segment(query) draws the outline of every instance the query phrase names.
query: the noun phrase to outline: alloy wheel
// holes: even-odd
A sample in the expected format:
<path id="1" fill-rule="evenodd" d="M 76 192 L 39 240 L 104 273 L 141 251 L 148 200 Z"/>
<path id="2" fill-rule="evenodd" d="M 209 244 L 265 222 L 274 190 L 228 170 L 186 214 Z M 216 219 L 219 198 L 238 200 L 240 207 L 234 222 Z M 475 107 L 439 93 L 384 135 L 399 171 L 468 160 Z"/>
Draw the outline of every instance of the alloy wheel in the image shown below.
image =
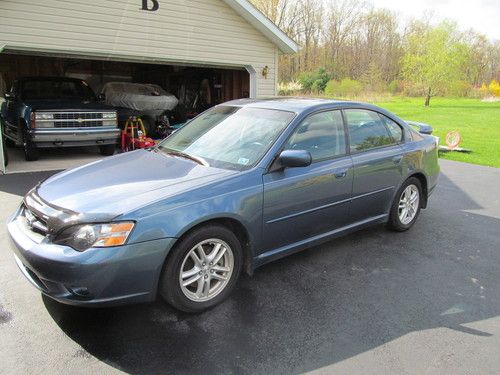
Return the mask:
<path id="1" fill-rule="evenodd" d="M 401 195 L 398 207 L 398 213 L 399 219 L 403 225 L 407 225 L 413 221 L 417 214 L 420 202 L 419 194 L 419 190 L 416 185 L 410 184 L 405 189 Z"/>
<path id="2" fill-rule="evenodd" d="M 211 300 L 224 290 L 231 278 L 234 267 L 234 256 L 231 247 L 225 242 L 219 239 L 209 239 L 196 244 L 187 254 L 184 258 L 180 269 L 179 278 L 181 289 L 185 296 L 191 300 L 197 302 L 202 302 Z"/>

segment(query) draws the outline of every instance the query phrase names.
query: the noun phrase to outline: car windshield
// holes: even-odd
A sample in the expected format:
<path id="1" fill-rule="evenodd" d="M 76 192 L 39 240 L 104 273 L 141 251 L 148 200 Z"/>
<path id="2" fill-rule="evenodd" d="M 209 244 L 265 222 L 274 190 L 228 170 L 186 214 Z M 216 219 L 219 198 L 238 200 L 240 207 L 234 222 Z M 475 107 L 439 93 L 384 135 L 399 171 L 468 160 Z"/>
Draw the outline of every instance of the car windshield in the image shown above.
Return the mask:
<path id="1" fill-rule="evenodd" d="M 92 90 L 85 81 L 77 80 L 35 79 L 23 82 L 22 90 L 21 90 L 23 99 L 28 100 L 59 99 L 68 99 L 91 100 L 95 99 L 95 95 Z"/>
<path id="2" fill-rule="evenodd" d="M 242 170 L 250 168 L 258 163 L 281 133 L 294 117 L 294 113 L 276 110 L 256 108 L 224 106 L 219 106 L 209 110 L 197 117 L 159 144 L 158 149 L 164 152 L 190 158 L 204 164 L 219 168 Z"/>

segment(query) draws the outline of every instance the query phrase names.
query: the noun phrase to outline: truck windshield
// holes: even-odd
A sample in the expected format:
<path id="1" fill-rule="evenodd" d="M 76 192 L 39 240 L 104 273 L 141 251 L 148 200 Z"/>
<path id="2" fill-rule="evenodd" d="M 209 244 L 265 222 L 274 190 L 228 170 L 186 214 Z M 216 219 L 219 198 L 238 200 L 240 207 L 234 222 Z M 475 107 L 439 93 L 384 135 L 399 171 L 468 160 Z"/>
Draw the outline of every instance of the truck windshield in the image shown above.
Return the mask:
<path id="1" fill-rule="evenodd" d="M 175 155 L 183 155 L 192 159 L 202 160 L 204 164 L 219 168 L 242 170 L 250 168 L 259 162 L 281 133 L 294 117 L 294 113 L 278 110 L 244 107 L 218 106 L 207 111 L 190 122 L 159 144 L 158 150 Z"/>
<path id="2" fill-rule="evenodd" d="M 75 80 L 40 79 L 35 79 L 23 82 L 21 93 L 23 99 L 28 100 L 60 99 L 68 99 L 91 100 L 95 100 L 95 95 L 92 90 L 85 81 Z"/>

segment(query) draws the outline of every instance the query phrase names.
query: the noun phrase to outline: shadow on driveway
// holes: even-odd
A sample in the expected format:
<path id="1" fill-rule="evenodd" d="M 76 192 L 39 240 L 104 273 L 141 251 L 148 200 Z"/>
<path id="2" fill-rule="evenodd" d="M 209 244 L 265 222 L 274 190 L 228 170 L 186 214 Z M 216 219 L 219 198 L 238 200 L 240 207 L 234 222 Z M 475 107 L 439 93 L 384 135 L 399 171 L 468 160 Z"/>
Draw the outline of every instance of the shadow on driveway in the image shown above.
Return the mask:
<path id="1" fill-rule="evenodd" d="M 28 191 L 38 183 L 61 171 L 47 171 L 45 172 L 14 173 L 12 174 L 0 175 L 0 192 L 5 192 L 11 194 L 20 196 L 24 196 Z"/>
<path id="2" fill-rule="evenodd" d="M 91 310 L 65 306 L 44 297 L 46 308 L 63 331 L 89 353 L 112 366 L 130 373 L 297 373 L 324 367 L 370 350 L 412 332 L 441 327 L 446 327 L 472 335 L 487 336 L 491 333 L 468 328 L 464 324 L 498 316 L 500 312 L 500 284 L 497 279 L 500 260 L 499 219 L 467 212 L 481 207 L 443 174 L 439 187 L 413 229 L 405 233 L 388 232 L 381 226 L 365 230 L 267 265 L 257 270 L 253 278 L 243 277 L 231 298 L 220 306 L 199 315 L 188 315 L 177 312 L 162 302 L 127 307 Z"/>

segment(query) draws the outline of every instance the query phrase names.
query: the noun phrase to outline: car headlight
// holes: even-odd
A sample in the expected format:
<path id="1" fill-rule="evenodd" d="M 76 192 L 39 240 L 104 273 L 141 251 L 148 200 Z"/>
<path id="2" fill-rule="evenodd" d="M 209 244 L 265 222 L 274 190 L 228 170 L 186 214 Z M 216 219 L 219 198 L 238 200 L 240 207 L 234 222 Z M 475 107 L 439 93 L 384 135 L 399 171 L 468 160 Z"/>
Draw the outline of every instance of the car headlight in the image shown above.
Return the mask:
<path id="1" fill-rule="evenodd" d="M 135 224 L 132 222 L 116 222 L 118 223 L 95 224 L 78 225 L 65 229 L 58 235 L 54 241 L 57 244 L 69 246 L 78 251 L 84 251 L 92 247 L 111 247 L 124 245 L 133 229 Z"/>
<path id="2" fill-rule="evenodd" d="M 35 119 L 38 120 L 52 120 L 54 119 L 54 115 L 52 113 L 48 113 L 38 112 L 36 113 L 35 114 Z"/>
<path id="3" fill-rule="evenodd" d="M 103 119 L 116 119 L 117 115 L 116 112 L 104 112 L 103 115 Z"/>

